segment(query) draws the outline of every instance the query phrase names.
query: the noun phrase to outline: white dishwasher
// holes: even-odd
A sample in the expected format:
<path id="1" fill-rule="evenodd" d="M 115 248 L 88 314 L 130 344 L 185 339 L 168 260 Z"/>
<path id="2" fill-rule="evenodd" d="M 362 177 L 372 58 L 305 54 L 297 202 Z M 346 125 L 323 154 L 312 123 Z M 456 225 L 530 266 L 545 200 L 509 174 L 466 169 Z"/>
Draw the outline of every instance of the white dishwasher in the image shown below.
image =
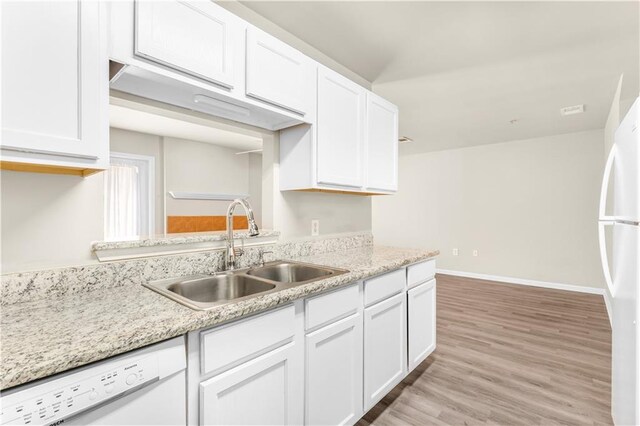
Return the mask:
<path id="1" fill-rule="evenodd" d="M 179 337 L 47 378 L 13 388 L 0 394 L 0 424 L 7 425 L 186 425 L 186 358 L 184 337 Z"/>

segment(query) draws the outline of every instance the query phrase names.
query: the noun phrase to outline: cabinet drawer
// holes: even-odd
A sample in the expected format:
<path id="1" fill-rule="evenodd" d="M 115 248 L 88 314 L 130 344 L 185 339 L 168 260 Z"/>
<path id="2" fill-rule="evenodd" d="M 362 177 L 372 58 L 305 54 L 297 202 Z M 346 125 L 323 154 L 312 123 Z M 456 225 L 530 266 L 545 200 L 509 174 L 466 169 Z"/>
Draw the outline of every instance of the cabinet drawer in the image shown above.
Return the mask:
<path id="1" fill-rule="evenodd" d="M 308 330 L 324 325 L 357 312 L 358 308 L 361 304 L 358 283 L 348 287 L 315 297 L 306 300 L 305 313 L 305 329 Z"/>
<path id="2" fill-rule="evenodd" d="M 399 270 L 371 279 L 365 281 L 364 290 L 365 306 L 368 306 L 391 296 L 404 290 L 406 283 L 406 271 L 404 268 Z"/>
<path id="3" fill-rule="evenodd" d="M 201 370 L 202 374 L 221 371 L 240 364 L 292 340 L 294 335 L 294 327 L 295 311 L 292 304 L 286 307 L 227 325 L 201 332 Z"/>
<path id="4" fill-rule="evenodd" d="M 407 268 L 407 283 L 409 288 L 413 287 L 416 285 L 431 279 L 435 276 L 436 268 L 435 259 L 433 259 L 413 265 L 412 265 Z"/>

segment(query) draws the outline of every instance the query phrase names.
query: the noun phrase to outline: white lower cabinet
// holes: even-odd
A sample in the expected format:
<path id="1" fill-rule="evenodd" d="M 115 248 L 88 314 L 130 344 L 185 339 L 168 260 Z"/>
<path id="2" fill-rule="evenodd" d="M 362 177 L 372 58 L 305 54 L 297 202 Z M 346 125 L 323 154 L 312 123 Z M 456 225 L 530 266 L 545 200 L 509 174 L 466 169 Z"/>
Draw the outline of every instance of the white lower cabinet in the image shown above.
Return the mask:
<path id="1" fill-rule="evenodd" d="M 435 349 L 435 265 L 431 259 L 430 264 L 420 263 L 295 302 L 273 310 L 208 329 L 190 332 L 188 338 L 188 390 L 187 413 L 188 425 L 352 425 L 387 394 Z M 407 290 L 407 275 L 411 281 Z"/>
<path id="2" fill-rule="evenodd" d="M 407 337 L 406 328 L 406 294 L 404 292 L 364 309 L 364 409 L 369 410 L 397 384 L 404 378 L 406 370 Z"/>
<path id="3" fill-rule="evenodd" d="M 301 396 L 296 386 L 300 378 L 296 370 L 297 366 L 295 344 L 291 343 L 212 378 L 200 384 L 200 422 L 204 425 L 282 425 L 299 424 L 298 416 L 301 404 Z"/>
<path id="4" fill-rule="evenodd" d="M 433 279 L 429 281 L 409 290 L 407 294 L 408 326 L 408 369 L 411 371 L 416 367 L 434 351 L 436 346 L 436 280 Z"/>
<path id="5" fill-rule="evenodd" d="M 359 419 L 363 412 L 362 397 L 363 375 L 362 316 L 360 312 L 306 335 L 306 363 L 305 424 L 314 425 L 336 425 L 353 424 Z"/>

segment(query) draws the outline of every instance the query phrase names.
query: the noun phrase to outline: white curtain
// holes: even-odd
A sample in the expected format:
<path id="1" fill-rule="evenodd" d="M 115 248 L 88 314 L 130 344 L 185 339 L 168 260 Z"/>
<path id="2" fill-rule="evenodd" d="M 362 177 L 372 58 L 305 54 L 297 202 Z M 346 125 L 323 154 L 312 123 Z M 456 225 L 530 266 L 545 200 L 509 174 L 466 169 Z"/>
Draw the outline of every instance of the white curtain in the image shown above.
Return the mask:
<path id="1" fill-rule="evenodd" d="M 137 238 L 140 234 L 140 181 L 138 177 L 139 171 L 137 166 L 129 164 L 112 162 L 112 165 L 106 173 L 105 180 L 105 239 L 110 240 L 124 240 Z"/>

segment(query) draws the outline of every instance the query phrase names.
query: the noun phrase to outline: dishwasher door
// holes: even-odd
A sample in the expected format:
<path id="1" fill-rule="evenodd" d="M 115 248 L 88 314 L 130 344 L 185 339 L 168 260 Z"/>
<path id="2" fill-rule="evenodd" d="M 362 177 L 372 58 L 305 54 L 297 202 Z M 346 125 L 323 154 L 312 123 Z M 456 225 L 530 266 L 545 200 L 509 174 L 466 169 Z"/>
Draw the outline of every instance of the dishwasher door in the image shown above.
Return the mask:
<path id="1" fill-rule="evenodd" d="M 186 358 L 184 337 L 179 337 L 134 351 L 5 391 L 0 397 L 0 425 L 58 425 L 62 424 L 87 425 L 186 425 Z"/>
<path id="2" fill-rule="evenodd" d="M 80 414 L 62 423 L 66 425 L 75 425 L 79 426 L 94 425 L 117 426 L 132 425 L 186 425 L 186 405 L 185 401 L 186 389 L 186 371 L 182 371 L 142 389 L 106 404 Z"/>

